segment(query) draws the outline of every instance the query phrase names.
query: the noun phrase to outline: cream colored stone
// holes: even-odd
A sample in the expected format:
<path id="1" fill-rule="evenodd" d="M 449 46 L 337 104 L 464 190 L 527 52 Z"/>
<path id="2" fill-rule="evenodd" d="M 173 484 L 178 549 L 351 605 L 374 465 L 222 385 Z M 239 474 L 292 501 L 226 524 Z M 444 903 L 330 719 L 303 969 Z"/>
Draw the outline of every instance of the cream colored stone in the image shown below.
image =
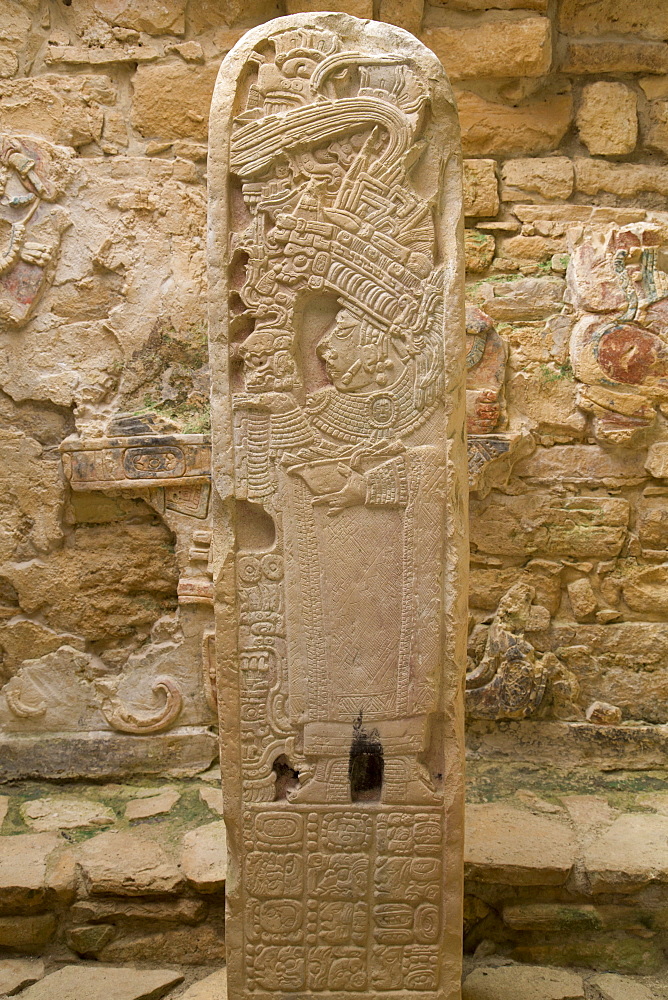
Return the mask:
<path id="1" fill-rule="evenodd" d="M 668 792 L 652 792 L 643 794 L 638 796 L 636 801 L 638 805 L 644 808 L 649 808 L 664 816 L 668 816 Z"/>
<path id="2" fill-rule="evenodd" d="M 586 717 L 587 721 L 600 725 L 619 725 L 622 721 L 622 712 L 620 708 L 605 702 L 595 701 L 586 709 Z"/>
<path id="3" fill-rule="evenodd" d="M 110 24 L 154 35 L 171 34 L 181 35 L 185 29 L 185 14 L 186 0 L 94 0 L 93 9 Z"/>
<path id="4" fill-rule="evenodd" d="M 462 996 L 463 1000 L 584 1000 L 585 995 L 582 977 L 570 971 L 544 967 L 510 966 L 503 966 L 496 968 L 477 968 L 465 979 Z"/>
<path id="5" fill-rule="evenodd" d="M 223 815 L 223 800 L 222 791 L 218 788 L 199 787 L 199 798 L 214 812 L 221 816 Z"/>
<path id="6" fill-rule="evenodd" d="M 9 996 L 17 993 L 22 989 L 38 981 L 44 976 L 45 968 L 42 959 L 2 959 L 0 963 L 0 994 Z"/>
<path id="7" fill-rule="evenodd" d="M 542 76 L 549 71 L 552 57 L 550 20 L 546 18 L 536 17 L 519 18 L 500 15 L 490 15 L 483 19 L 462 27 L 444 26 L 429 29 L 422 33 L 422 39 L 438 56 L 452 80 L 460 80 L 483 77 L 527 77 Z"/>
<path id="8" fill-rule="evenodd" d="M 209 965 L 220 965 L 225 959 L 225 945 L 223 925 L 208 921 L 198 926 L 173 929 L 164 929 L 157 933 L 145 934 L 129 934 L 118 937 L 99 951 L 98 960 L 105 962 L 157 962 L 196 966 Z"/>
<path id="9" fill-rule="evenodd" d="M 72 920 L 97 923 L 106 921 L 115 923 L 128 921 L 142 922 L 150 926 L 156 923 L 182 923 L 188 925 L 195 925 L 201 923 L 207 915 L 208 905 L 202 899 L 177 898 L 171 897 L 164 901 L 112 897 L 77 901 L 70 909 Z"/>
<path id="10" fill-rule="evenodd" d="M 116 968 L 104 968 L 92 965 L 69 965 L 47 976 L 22 994 L 22 1000 L 112 1000 L 158 1000 L 184 979 L 182 974 L 173 970 Z"/>
<path id="11" fill-rule="evenodd" d="M 658 100 L 651 103 L 649 110 L 649 115 L 647 127 L 644 131 L 643 142 L 646 147 L 664 154 L 668 153 L 668 100 Z"/>
<path id="12" fill-rule="evenodd" d="M 498 186 L 496 176 L 496 161 L 489 159 L 466 159 L 463 164 L 464 202 L 464 208 L 466 217 L 485 216 L 495 216 L 499 209 L 499 201 Z"/>
<path id="13" fill-rule="evenodd" d="M 588 84 L 583 89 L 576 117 L 579 136 L 593 155 L 617 155 L 631 153 L 636 145 L 638 132 L 637 111 L 637 98 L 635 92 L 624 84 L 605 81 Z"/>
<path id="14" fill-rule="evenodd" d="M 180 889 L 184 880 L 176 867 L 156 841 L 133 832 L 115 831 L 100 834 L 83 843 L 78 851 L 77 860 L 89 892 L 93 895 L 110 894 L 125 896 L 162 895 Z"/>
<path id="15" fill-rule="evenodd" d="M 466 812 L 465 870 L 467 878 L 478 881 L 509 885 L 560 885 L 566 882 L 575 862 L 576 854 L 575 842 L 569 826 L 560 820 L 515 808 L 502 802 L 495 802 L 478 805 L 468 804 Z"/>
<path id="16" fill-rule="evenodd" d="M 32 79 L 18 79 L 0 83 L 0 130 L 14 132 L 30 132 L 58 143 L 79 147 L 101 138 L 103 122 L 103 105 L 115 102 L 115 91 L 109 79 L 100 77 L 78 77 L 70 78 L 54 75 L 47 75 Z"/>
<path id="17" fill-rule="evenodd" d="M 480 233 L 476 230 L 465 230 L 465 259 L 467 272 L 478 273 L 486 271 L 492 262 L 495 251 L 495 241 L 492 235 Z"/>
<path id="18" fill-rule="evenodd" d="M 41 833 L 37 834 L 24 834 L 0 837 L 0 897 L 3 909 L 18 912 L 25 907 L 32 909 L 46 903 L 49 896 L 46 886 L 47 866 L 49 859 L 59 844 L 59 837 L 53 833 Z"/>
<path id="19" fill-rule="evenodd" d="M 592 836 L 597 836 L 611 825 L 619 814 L 618 810 L 612 808 L 604 797 L 592 795 L 567 795 L 560 798 L 568 812 L 577 832 L 579 838 L 591 839 Z"/>
<path id="20" fill-rule="evenodd" d="M 224 889 L 227 867 L 227 845 L 225 824 L 221 820 L 187 832 L 183 839 L 181 859 L 181 868 L 188 881 L 200 892 L 216 892 Z"/>
<path id="21" fill-rule="evenodd" d="M 594 614 L 598 607 L 598 602 L 590 582 L 586 577 L 570 582 L 567 587 L 570 604 L 573 614 L 577 621 L 583 621 L 588 619 Z"/>
<path id="22" fill-rule="evenodd" d="M 346 13 L 361 18 L 371 18 L 373 15 L 373 7 L 372 0 L 333 0 L 329 9 Z M 286 13 L 289 15 L 304 12 L 318 12 L 321 8 L 321 0 L 286 0 Z"/>
<path id="23" fill-rule="evenodd" d="M 570 39 L 565 47 L 560 69 L 564 72 L 574 74 L 595 74 L 646 73 L 663 74 L 668 73 L 668 45 L 661 42 L 646 42 L 631 40 L 584 41 Z"/>
<path id="24" fill-rule="evenodd" d="M 618 817 L 611 826 L 585 848 L 584 860 L 592 892 L 634 892 L 653 883 L 665 883 L 668 879 L 668 854 L 665 849 L 668 838 L 668 816 L 639 813 L 629 813 Z"/>
<path id="25" fill-rule="evenodd" d="M 560 310 L 565 288 L 564 280 L 557 278 L 527 278 L 509 282 L 497 282 L 484 285 L 481 289 L 484 310 L 493 318 L 499 320 L 528 320 L 545 318 L 552 313 Z"/>
<path id="26" fill-rule="evenodd" d="M 665 196 L 668 192 L 668 167 L 659 165 L 613 163 L 601 160 L 593 160 L 578 157 L 574 161 L 575 168 L 576 190 L 589 195 L 596 195 L 603 190 L 622 197 L 630 198 L 644 191 L 654 192 Z"/>
<path id="27" fill-rule="evenodd" d="M 593 987 L 599 991 L 602 1000 L 660 1000 L 652 985 L 646 985 L 638 980 L 615 974 L 607 973 L 592 977 L 589 981 Z"/>
<path id="28" fill-rule="evenodd" d="M 645 467 L 650 474 L 656 478 L 668 478 L 668 442 L 656 442 L 648 449 Z"/>
<path id="29" fill-rule="evenodd" d="M 546 199 L 567 199 L 572 194 L 574 181 L 573 163 L 567 157 L 555 156 L 556 157 L 519 159 L 510 160 L 503 163 L 501 196 L 503 201 L 516 201 L 525 198 L 526 192 L 535 193 Z"/>
<path id="30" fill-rule="evenodd" d="M 125 811 L 125 818 L 128 820 L 137 820 L 167 813 L 173 808 L 180 799 L 180 793 L 175 789 L 170 789 L 158 795 L 147 798 L 142 798 L 131 801 L 127 804 Z"/>
<path id="31" fill-rule="evenodd" d="M 543 12 L 547 11 L 548 0 L 434 0 L 434 5 L 464 11 L 476 11 L 493 9 L 498 10 L 509 10 L 520 9 L 524 11 L 532 11 Z"/>
<path id="32" fill-rule="evenodd" d="M 218 66 L 194 67 L 179 61 L 140 66 L 133 78 L 132 124 L 144 138 L 166 139 L 183 139 L 206 140 L 210 102 Z"/>
<path id="33" fill-rule="evenodd" d="M 116 816 L 113 810 L 101 803 L 79 797 L 61 796 L 51 796 L 46 798 L 31 800 L 23 803 L 20 808 L 21 815 L 28 826 L 39 832 L 56 831 L 62 829 L 91 828 L 110 825 L 115 822 Z"/>
<path id="34" fill-rule="evenodd" d="M 572 99 L 570 94 L 559 94 L 549 97 L 532 99 L 520 106 L 516 107 L 487 100 L 472 92 L 462 91 L 456 94 L 462 131 L 462 142 L 465 155 L 524 155 L 548 152 L 558 146 L 570 125 L 572 114 Z"/>
<path id="35" fill-rule="evenodd" d="M 414 34 L 419 34 L 422 22 L 424 7 L 424 0 L 380 0 L 379 15 L 379 20 L 391 23 L 410 31 Z"/>
<path id="36" fill-rule="evenodd" d="M 179 1000 L 227 1000 L 227 971 L 222 969 L 197 982 L 188 989 Z"/>

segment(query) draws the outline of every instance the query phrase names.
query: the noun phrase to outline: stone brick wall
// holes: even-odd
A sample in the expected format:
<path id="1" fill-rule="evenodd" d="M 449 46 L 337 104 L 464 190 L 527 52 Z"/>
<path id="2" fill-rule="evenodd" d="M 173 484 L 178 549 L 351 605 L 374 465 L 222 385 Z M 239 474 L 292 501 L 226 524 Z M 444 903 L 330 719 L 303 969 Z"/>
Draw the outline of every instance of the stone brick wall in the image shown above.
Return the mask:
<path id="1" fill-rule="evenodd" d="M 321 6 L 300 0 L 0 0 L 0 653 L 0 727 L 7 738 L 53 739 L 53 777 L 88 774 L 91 756 L 73 736 L 96 732 L 95 776 L 118 774 L 119 734 L 168 739 L 171 764 L 185 772 L 207 766 L 214 749 L 206 740 L 216 710 L 209 672 L 211 605 L 206 467 L 207 398 L 205 253 L 207 117 L 219 61 L 247 27 L 271 17 Z M 509 736 L 530 755 L 543 727 L 582 727 L 620 745 L 646 760 L 655 725 L 668 721 L 668 256 L 668 211 L 668 6 L 615 0 L 345 0 L 329 6 L 393 22 L 418 34 L 443 60 L 457 91 L 466 161 L 472 553 L 469 712 L 475 753 L 506 754 Z M 160 766 L 141 740 L 121 758 L 127 771 Z M 23 745 L 5 775 L 30 777 L 44 771 Z"/>

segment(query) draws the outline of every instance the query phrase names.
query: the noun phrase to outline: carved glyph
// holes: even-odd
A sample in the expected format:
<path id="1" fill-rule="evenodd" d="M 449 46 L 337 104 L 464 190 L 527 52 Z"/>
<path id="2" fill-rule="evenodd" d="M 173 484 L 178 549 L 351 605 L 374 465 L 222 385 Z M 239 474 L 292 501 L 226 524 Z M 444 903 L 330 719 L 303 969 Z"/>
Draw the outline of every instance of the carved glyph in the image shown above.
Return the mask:
<path id="1" fill-rule="evenodd" d="M 458 734 L 465 603 L 462 575 L 466 537 L 463 513 L 465 352 L 461 268 L 461 166 L 456 114 L 442 70 L 431 53 L 402 30 L 338 14 L 286 17 L 249 32 L 223 63 L 214 98 L 210 131 L 211 349 L 213 382 L 214 582 L 225 798 L 231 850 L 227 924 L 229 988 L 233 997 L 269 993 L 359 995 L 378 992 L 449 998 L 458 990 L 461 759 Z"/>

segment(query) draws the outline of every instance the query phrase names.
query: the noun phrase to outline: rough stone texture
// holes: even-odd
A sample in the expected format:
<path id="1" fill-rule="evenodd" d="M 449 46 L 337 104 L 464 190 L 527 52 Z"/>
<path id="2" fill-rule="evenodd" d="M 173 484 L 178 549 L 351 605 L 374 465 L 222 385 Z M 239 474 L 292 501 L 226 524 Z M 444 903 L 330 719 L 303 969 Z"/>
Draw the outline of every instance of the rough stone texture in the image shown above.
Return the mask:
<path id="1" fill-rule="evenodd" d="M 660 74 L 668 72 L 668 45 L 660 42 L 648 42 L 608 40 L 599 42 L 593 41 L 568 40 L 561 64 L 562 71 L 575 74 L 630 73 L 653 73 Z"/>
<path id="2" fill-rule="evenodd" d="M 66 966 L 32 986 L 22 995 L 23 1000 L 108 1000 L 112 997 L 116 1000 L 158 1000 L 166 995 L 172 987 L 182 981 L 183 977 L 180 973 L 169 970 L 146 970 L 73 966 Z"/>
<path id="3" fill-rule="evenodd" d="M 128 803 L 125 810 L 125 818 L 129 820 L 134 820 L 167 813 L 174 807 L 179 800 L 180 796 L 178 792 L 174 789 L 169 789 L 161 793 L 148 797 L 135 800 Z"/>
<path id="4" fill-rule="evenodd" d="M 193 927 L 173 929 L 164 929 L 156 933 L 120 937 L 103 947 L 96 955 L 100 961 L 117 963 L 122 962 L 161 962 L 185 965 L 209 965 L 220 964 L 226 957 L 223 929 L 217 924 L 208 923 Z"/>
<path id="5" fill-rule="evenodd" d="M 30 954 L 42 952 L 56 930 L 56 917 L 50 913 L 45 914 L 5 917 L 0 915 L 0 947 L 13 951 Z"/>
<path id="6" fill-rule="evenodd" d="M 499 208 L 499 202 L 498 185 L 496 177 L 496 161 L 489 159 L 471 159 L 464 161 L 463 179 L 464 189 L 464 208 L 466 217 L 485 216 L 495 216 Z"/>
<path id="7" fill-rule="evenodd" d="M 623 0 L 562 0 L 559 6 L 558 24 L 561 31 L 568 34 L 597 35 L 606 34 L 612 29 L 615 34 L 629 34 L 643 38 L 664 40 L 668 34 L 668 13 L 662 4 L 645 4 L 629 5 Z"/>
<path id="8" fill-rule="evenodd" d="M 575 860 L 575 842 L 569 827 L 559 820 L 510 807 L 499 803 L 468 806 L 465 854 L 465 870 L 467 877 L 477 881 L 516 885 L 560 885 L 567 881 Z"/>
<path id="9" fill-rule="evenodd" d="M 226 970 L 221 970 L 192 985 L 182 996 L 179 1000 L 227 1000 L 227 975 Z"/>
<path id="10" fill-rule="evenodd" d="M 651 987 L 637 981 L 631 981 L 627 978 L 612 974 L 605 974 L 592 977 L 589 981 L 592 986 L 599 991 L 602 1000 L 657 1000 L 657 995 Z"/>
<path id="11" fill-rule="evenodd" d="M 549 968 L 525 968 L 517 966 L 503 966 L 498 968 L 482 968 L 474 970 L 466 979 L 463 986 L 463 1000 L 584 1000 L 585 995 L 582 977 L 573 973 Z"/>
<path id="12" fill-rule="evenodd" d="M 577 126 L 580 137 L 592 155 L 617 155 L 631 153 L 636 146 L 638 131 L 636 93 L 624 84 L 604 81 L 584 86 L 576 118 Z"/>
<path id="13" fill-rule="evenodd" d="M 225 886 L 227 867 L 227 845 L 225 824 L 221 821 L 208 824 L 186 834 L 183 840 L 180 865 L 185 877 L 199 892 L 217 892 Z"/>
<path id="14" fill-rule="evenodd" d="M 39 959 L 2 959 L 0 963 L 0 993 L 4 995 L 11 995 L 39 980 L 44 976 L 45 969 L 43 961 Z"/>
<path id="15" fill-rule="evenodd" d="M 14 836 L 0 837 L 0 906 L 3 912 L 11 911 L 20 912 L 22 908 L 34 909 L 47 901 L 49 895 L 46 886 L 48 860 L 58 845 L 59 839 L 55 832 Z"/>
<path id="16" fill-rule="evenodd" d="M 552 58 L 550 21 L 546 18 L 536 17 L 523 18 L 491 16 L 465 27 L 438 27 L 423 33 L 422 39 L 436 54 L 443 63 L 451 80 L 455 81 L 480 77 L 540 77 L 549 70 Z"/>
<path id="17" fill-rule="evenodd" d="M 115 822 L 116 816 L 113 810 L 99 803 L 80 798 L 58 797 L 39 799 L 24 804 L 21 808 L 21 814 L 28 826 L 39 832 L 54 831 L 65 829 L 85 828 L 107 826 Z"/>
<path id="18" fill-rule="evenodd" d="M 530 99 L 520 106 L 516 107 L 484 99 L 473 92 L 463 91 L 456 94 L 462 132 L 462 142 L 464 153 L 469 156 L 504 155 L 526 155 L 550 151 L 556 148 L 568 129 L 572 116 L 572 99 L 570 94 L 559 94 L 543 98 Z"/>
<path id="19" fill-rule="evenodd" d="M 201 787 L 199 790 L 199 796 L 206 804 L 208 808 L 222 816 L 223 814 L 223 802 L 222 791 L 217 788 L 211 788 Z"/>
<path id="20" fill-rule="evenodd" d="M 171 892 L 182 882 L 182 875 L 157 843 L 138 834 L 117 831 L 98 835 L 85 842 L 77 856 L 77 861 L 91 894 L 115 894 L 123 896 L 159 895 Z"/>
<path id="21" fill-rule="evenodd" d="M 504 164 L 502 172 L 502 189 L 501 196 L 504 201 L 516 201 L 520 198 L 525 199 L 528 194 L 539 194 L 543 200 L 566 199 L 572 194 L 574 182 L 573 166 L 569 158 L 556 156 L 547 158 L 512 159 Z"/>
<path id="22" fill-rule="evenodd" d="M 604 892 L 614 885 L 617 892 L 630 892 L 655 882 L 668 882 L 668 860 L 665 847 L 668 836 L 668 816 L 638 813 L 619 816 L 615 822 L 585 849 L 585 862 L 592 891 L 596 893 Z"/>
<path id="23" fill-rule="evenodd" d="M 182 61 L 178 60 L 168 64 L 139 66 L 135 75 L 132 111 L 132 123 L 143 137 L 167 141 L 184 138 L 200 141 L 206 140 L 209 110 L 217 69 L 215 64 L 205 68 L 189 66 Z"/>

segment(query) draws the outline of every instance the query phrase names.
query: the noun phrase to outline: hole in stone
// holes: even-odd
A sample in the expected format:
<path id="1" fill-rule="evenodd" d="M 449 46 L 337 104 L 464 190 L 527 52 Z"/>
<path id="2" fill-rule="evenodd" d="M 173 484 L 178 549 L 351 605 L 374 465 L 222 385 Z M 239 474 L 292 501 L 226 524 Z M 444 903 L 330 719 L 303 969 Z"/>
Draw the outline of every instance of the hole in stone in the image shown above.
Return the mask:
<path id="1" fill-rule="evenodd" d="M 367 730 L 363 726 L 362 711 L 353 725 L 353 737 L 351 745 L 349 761 L 349 781 L 352 802 L 380 802 L 384 770 L 384 760 L 383 749 L 377 729 Z"/>
<path id="2" fill-rule="evenodd" d="M 261 506 L 245 500 L 236 500 L 236 531 L 237 547 L 239 551 L 247 551 L 268 550 L 272 548 L 275 542 L 276 535 L 275 524 L 271 517 Z"/>
<path id="3" fill-rule="evenodd" d="M 299 788 L 299 772 L 291 766 L 286 755 L 281 755 L 275 759 L 272 769 L 275 775 L 275 788 L 274 801 L 285 800 L 288 798 L 288 792 Z"/>

